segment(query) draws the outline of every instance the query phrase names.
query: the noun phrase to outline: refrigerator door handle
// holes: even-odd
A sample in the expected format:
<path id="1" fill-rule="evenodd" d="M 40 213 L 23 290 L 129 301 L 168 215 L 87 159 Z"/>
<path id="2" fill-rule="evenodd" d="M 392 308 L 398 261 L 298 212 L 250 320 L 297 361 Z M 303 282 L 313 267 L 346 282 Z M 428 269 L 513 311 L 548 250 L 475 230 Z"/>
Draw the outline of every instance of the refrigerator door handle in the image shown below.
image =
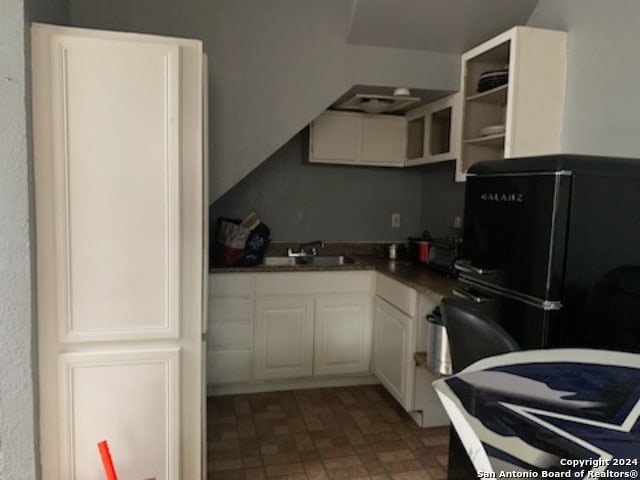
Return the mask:
<path id="1" fill-rule="evenodd" d="M 470 300 L 476 303 L 484 303 L 492 301 L 493 299 L 492 297 L 481 295 L 474 293 L 467 289 L 460 287 L 455 287 L 452 291 L 453 295 Z"/>
<path id="2" fill-rule="evenodd" d="M 464 273 L 471 273 L 479 275 L 491 275 L 495 271 L 490 269 L 485 269 L 474 266 L 469 260 L 456 260 L 454 264 L 454 269 Z"/>

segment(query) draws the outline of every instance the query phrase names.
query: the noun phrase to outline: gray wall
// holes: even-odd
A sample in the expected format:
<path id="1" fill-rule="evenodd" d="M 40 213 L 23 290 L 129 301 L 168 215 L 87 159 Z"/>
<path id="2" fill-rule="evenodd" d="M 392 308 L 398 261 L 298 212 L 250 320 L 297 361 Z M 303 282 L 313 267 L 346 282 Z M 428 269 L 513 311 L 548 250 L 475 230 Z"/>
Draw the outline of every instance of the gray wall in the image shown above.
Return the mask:
<path id="1" fill-rule="evenodd" d="M 301 242 L 314 240 L 335 241 L 404 241 L 407 237 L 420 235 L 427 228 L 434 236 L 443 236 L 448 234 L 456 216 L 463 216 L 464 184 L 453 182 L 455 165 L 453 161 L 432 165 L 403 169 L 371 167 L 372 168 L 311 164 L 307 163 L 308 131 L 304 129 L 255 170 L 211 206 L 211 220 L 219 216 L 242 218 L 252 211 L 256 212 L 271 229 L 272 241 Z M 390 227 L 390 213 L 401 213 L 401 228 L 395 229 Z"/>
<path id="2" fill-rule="evenodd" d="M 68 5 L 62 0 L 37 0 L 27 3 L 22 0 L 3 0 L 0 18 L 0 93 L 0 157 L 0 446 L 0 477 L 11 479 L 34 479 L 38 477 L 37 375 L 37 349 L 35 325 L 35 291 L 33 271 L 34 259 L 32 228 L 30 131 L 29 27 L 29 20 L 65 23 L 68 13 Z"/>
<path id="3" fill-rule="evenodd" d="M 562 145 L 565 152 L 640 157 L 640 138 L 638 127 L 638 119 L 640 115 L 640 96 L 637 89 L 640 84 L 640 3 L 636 0 L 541 0 L 528 21 L 531 26 L 565 30 L 569 32 L 568 53 L 567 88 Z"/>
<path id="4" fill-rule="evenodd" d="M 456 216 L 463 217 L 465 183 L 454 183 L 455 169 L 455 161 L 450 161 L 423 167 L 421 189 L 421 222 L 422 230 L 428 230 L 433 236 L 440 237 L 448 235 L 453 224 Z"/>
<path id="5" fill-rule="evenodd" d="M 532 26 L 565 30 L 569 32 L 567 84 L 562 147 L 565 152 L 640 157 L 640 137 L 637 133 L 637 120 L 640 110 L 640 96 L 634 93 L 640 82 L 640 35 L 637 28 L 640 23 L 640 3 L 635 0 L 615 0 L 613 9 L 611 3 L 598 0 L 541 0 L 528 22 Z M 434 235 L 446 234 L 456 215 L 463 215 L 464 185 L 453 182 L 453 167 L 451 163 L 423 167 L 420 173 L 420 216 L 417 222 L 410 225 L 411 235 L 428 228 Z M 319 221 L 323 228 L 337 237 L 341 229 L 342 222 L 330 223 L 329 211 L 318 208 L 322 213 L 321 218 L 307 217 L 305 225 L 297 223 L 296 228 L 287 229 L 284 223 L 296 218 L 293 205 L 308 202 L 310 193 L 293 189 L 289 193 L 290 203 L 282 202 L 279 206 L 272 202 L 269 211 L 273 218 L 274 225 L 282 225 L 280 231 L 287 232 L 288 240 L 303 240 L 320 231 L 312 226 L 311 222 Z M 263 183 L 274 176 L 281 178 L 288 175 L 291 183 L 307 184 L 316 173 L 313 169 L 303 169 L 301 165 L 287 173 L 285 163 L 279 163 L 276 155 L 246 181 L 252 186 L 254 175 L 259 173 Z M 376 214 L 384 205 L 374 202 L 368 205 L 361 205 L 360 217 L 368 228 L 363 229 L 366 237 L 354 232 L 342 235 L 343 239 L 372 240 L 388 239 L 385 232 L 374 229 Z M 233 190 L 213 206 L 219 211 L 236 209 L 235 215 L 243 216 L 256 201 L 247 201 L 248 195 L 244 182 L 238 186 L 244 193 Z M 339 191 L 347 188 L 336 175 L 334 187 Z M 272 175 L 269 171 L 276 163 L 280 172 Z M 282 218 L 275 214 L 278 208 L 283 208 Z M 267 187 L 259 187 L 257 191 L 267 191 Z M 348 184 L 354 184 L 347 173 Z M 406 195 L 401 192 L 397 198 Z"/>
<path id="6" fill-rule="evenodd" d="M 32 265 L 32 241 L 29 218 L 30 203 L 29 192 L 29 158 L 26 97 L 28 90 L 26 67 L 25 22 L 24 4 L 22 0 L 3 1 L 0 19 L 0 109 L 0 247 L 0 438 L 2 449 L 3 465 L 2 470 L 7 478 L 35 478 L 37 456 L 35 406 L 35 370 L 36 366 L 34 336 L 35 332 L 33 302 L 34 296 L 31 271 Z"/>
<path id="7" fill-rule="evenodd" d="M 334 241 L 397 241 L 420 232 L 421 174 L 420 169 L 374 168 L 312 164 L 308 164 L 308 131 L 304 130 L 294 137 L 270 158 L 212 205 L 211 210 L 212 221 L 219 216 L 228 216 L 242 218 L 254 210 L 271 229 L 273 241 L 292 241 L 299 242 L 315 240 Z M 391 213 L 401 213 L 401 228 L 391 228 Z"/>

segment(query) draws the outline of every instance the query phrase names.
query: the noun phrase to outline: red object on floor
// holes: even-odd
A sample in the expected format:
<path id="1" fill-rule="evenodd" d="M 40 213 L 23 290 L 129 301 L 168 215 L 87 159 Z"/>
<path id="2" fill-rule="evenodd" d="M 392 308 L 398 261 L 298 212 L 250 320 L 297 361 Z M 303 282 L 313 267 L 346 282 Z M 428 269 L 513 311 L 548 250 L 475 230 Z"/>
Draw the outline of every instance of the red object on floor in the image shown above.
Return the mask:
<path id="1" fill-rule="evenodd" d="M 105 440 L 98 443 L 98 447 L 100 454 L 103 466 L 105 472 L 106 480 L 117 480 L 117 476 L 113 464 L 109 450 L 108 445 L 106 440 Z"/>

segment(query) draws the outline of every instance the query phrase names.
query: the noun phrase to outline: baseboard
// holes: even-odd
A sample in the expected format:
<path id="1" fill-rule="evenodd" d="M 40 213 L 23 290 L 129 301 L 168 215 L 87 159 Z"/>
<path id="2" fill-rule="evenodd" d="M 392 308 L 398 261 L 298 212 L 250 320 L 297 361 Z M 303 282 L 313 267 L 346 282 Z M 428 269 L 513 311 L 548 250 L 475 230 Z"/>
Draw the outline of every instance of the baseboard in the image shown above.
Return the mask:
<path id="1" fill-rule="evenodd" d="M 258 381 L 250 383 L 219 385 L 207 385 L 207 392 L 208 396 L 214 396 L 244 394 L 315 388 L 323 388 L 347 386 L 362 385 L 371 385 L 381 383 L 372 375 L 364 376 L 334 377 L 310 378 L 283 380 L 278 380 Z"/>

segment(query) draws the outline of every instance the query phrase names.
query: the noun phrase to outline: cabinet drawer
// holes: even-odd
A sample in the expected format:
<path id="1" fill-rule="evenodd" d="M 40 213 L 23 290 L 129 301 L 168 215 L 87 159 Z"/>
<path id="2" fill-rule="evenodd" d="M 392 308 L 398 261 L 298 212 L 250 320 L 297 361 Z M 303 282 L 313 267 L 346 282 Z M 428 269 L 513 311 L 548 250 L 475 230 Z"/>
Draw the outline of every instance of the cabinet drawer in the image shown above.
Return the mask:
<path id="1" fill-rule="evenodd" d="M 237 323 L 221 323 L 213 324 L 209 329 L 207 333 L 207 342 L 210 347 L 224 347 L 228 348 L 239 347 L 253 347 L 253 323 L 245 322 L 239 322 Z"/>
<path id="2" fill-rule="evenodd" d="M 377 274 L 376 294 L 386 300 L 397 308 L 415 318 L 417 306 L 417 291 L 385 275 Z"/>
<path id="3" fill-rule="evenodd" d="M 207 384 L 213 384 L 239 383 L 251 381 L 251 349 L 238 349 L 234 350 L 208 351 L 207 355 Z"/>
<path id="4" fill-rule="evenodd" d="M 370 293 L 373 288 L 373 271 L 351 271 L 349 272 L 317 272 L 283 273 L 268 273 L 256 275 L 256 295 L 261 296 L 271 295 L 292 294 L 353 293 Z"/>
<path id="5" fill-rule="evenodd" d="M 238 299 L 211 299 L 208 304 L 208 316 L 210 328 L 214 323 L 227 322 L 248 321 L 252 321 L 253 317 L 253 311 L 254 305 L 252 300 Z"/>
<path id="6" fill-rule="evenodd" d="M 249 297 L 253 296 L 255 288 L 254 275 L 241 273 L 239 274 L 220 273 L 209 275 L 208 290 L 209 299 L 224 297 Z"/>

